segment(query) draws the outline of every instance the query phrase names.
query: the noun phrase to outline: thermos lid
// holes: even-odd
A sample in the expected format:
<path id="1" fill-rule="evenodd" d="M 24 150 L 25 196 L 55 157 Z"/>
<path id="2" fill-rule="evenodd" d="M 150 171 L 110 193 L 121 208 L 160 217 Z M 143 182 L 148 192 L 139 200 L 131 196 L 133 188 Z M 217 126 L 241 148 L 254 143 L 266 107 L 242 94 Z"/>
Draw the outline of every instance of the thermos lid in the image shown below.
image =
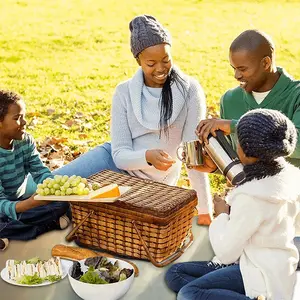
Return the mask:
<path id="1" fill-rule="evenodd" d="M 231 185 L 237 185 L 242 183 L 245 179 L 245 173 L 243 172 L 238 173 L 234 178 L 233 178 L 231 183 L 233 184 Z"/>

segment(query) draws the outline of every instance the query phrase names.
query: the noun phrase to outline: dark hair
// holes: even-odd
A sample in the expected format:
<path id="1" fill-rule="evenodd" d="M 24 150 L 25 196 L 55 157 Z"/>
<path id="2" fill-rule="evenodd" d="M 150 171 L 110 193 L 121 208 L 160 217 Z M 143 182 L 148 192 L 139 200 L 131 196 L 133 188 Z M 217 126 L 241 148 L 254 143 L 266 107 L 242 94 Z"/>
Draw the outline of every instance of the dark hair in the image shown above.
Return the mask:
<path id="1" fill-rule="evenodd" d="M 0 121 L 3 121 L 8 112 L 8 109 L 10 105 L 15 104 L 22 99 L 21 96 L 14 92 L 10 91 L 0 90 Z"/>
<path id="2" fill-rule="evenodd" d="M 163 132 L 168 138 L 168 134 L 169 120 L 172 116 L 173 110 L 173 97 L 172 93 L 171 86 L 175 83 L 181 92 L 185 99 L 186 93 L 185 81 L 174 68 L 172 68 L 170 73 L 168 76 L 166 81 L 163 86 L 161 95 L 160 100 L 160 138 L 162 133 Z"/>
<path id="3" fill-rule="evenodd" d="M 260 56 L 265 57 L 263 56 L 268 56 L 272 59 L 274 58 L 275 46 L 270 36 L 269 36 L 265 33 L 261 31 L 252 29 L 254 30 L 247 30 L 243 32 L 231 43 L 230 50 L 232 52 L 241 51 L 239 50 L 244 50 L 252 52 L 259 52 Z"/>

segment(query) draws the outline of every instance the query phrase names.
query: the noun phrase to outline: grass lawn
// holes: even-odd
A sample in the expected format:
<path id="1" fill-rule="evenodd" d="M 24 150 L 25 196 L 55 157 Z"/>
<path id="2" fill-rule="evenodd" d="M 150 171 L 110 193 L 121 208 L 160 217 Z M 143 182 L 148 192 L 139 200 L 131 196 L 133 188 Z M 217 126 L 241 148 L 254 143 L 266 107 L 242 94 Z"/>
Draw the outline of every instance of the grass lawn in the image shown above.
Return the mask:
<path id="1" fill-rule="evenodd" d="M 173 39 L 173 60 L 187 73 L 197 78 L 203 86 L 207 96 L 207 103 L 210 115 L 218 113 L 219 99 L 226 90 L 236 85 L 231 67 L 228 62 L 228 49 L 232 40 L 242 31 L 251 28 L 257 28 L 265 31 L 272 36 L 277 47 L 277 62 L 296 78 L 300 78 L 300 65 L 295 59 L 300 56 L 300 37 L 297 33 L 300 27 L 300 1 L 226 1 L 166 0 L 162 1 L 148 0 L 107 1 L 99 0 L 53 0 L 49 1 L 35 0 L 5 0 L 0 2 L 0 87 L 17 91 L 25 97 L 28 115 L 29 129 L 37 140 L 43 141 L 47 137 L 65 137 L 67 145 L 75 149 L 84 147 L 81 151 L 109 140 L 110 104 L 114 89 L 119 82 L 127 79 L 136 71 L 137 65 L 130 52 L 128 23 L 137 14 L 152 14 L 171 31 Z"/>

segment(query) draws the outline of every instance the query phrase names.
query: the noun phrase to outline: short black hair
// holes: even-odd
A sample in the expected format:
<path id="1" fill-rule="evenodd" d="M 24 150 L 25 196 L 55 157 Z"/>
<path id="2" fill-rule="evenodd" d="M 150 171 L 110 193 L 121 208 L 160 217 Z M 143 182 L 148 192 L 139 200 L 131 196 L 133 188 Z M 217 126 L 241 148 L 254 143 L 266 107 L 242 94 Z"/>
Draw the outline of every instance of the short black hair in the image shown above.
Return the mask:
<path id="1" fill-rule="evenodd" d="M 230 52 L 235 52 L 241 50 L 245 50 L 251 52 L 257 52 L 262 56 L 268 56 L 272 59 L 274 55 L 275 50 L 275 46 L 270 36 L 269 36 L 265 33 L 258 30 L 252 29 L 254 30 L 247 30 L 241 33 L 232 43 L 230 47 Z"/>
<path id="2" fill-rule="evenodd" d="M 8 109 L 10 105 L 15 104 L 19 101 L 22 100 L 21 96 L 16 93 L 12 91 L 0 90 L 0 121 L 3 121 L 8 112 Z"/>

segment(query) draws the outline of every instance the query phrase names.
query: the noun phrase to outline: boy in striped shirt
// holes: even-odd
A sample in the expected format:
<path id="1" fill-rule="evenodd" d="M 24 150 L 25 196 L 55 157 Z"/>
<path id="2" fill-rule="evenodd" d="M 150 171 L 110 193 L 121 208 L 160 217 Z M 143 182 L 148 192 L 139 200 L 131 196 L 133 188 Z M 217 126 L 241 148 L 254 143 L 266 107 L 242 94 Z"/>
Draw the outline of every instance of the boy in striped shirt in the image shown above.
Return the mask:
<path id="1" fill-rule="evenodd" d="M 33 199 L 34 190 L 29 186 L 27 186 L 27 175 L 31 175 L 36 184 L 40 183 L 46 178 L 53 176 L 50 171 L 43 163 L 36 148 L 34 140 L 32 136 L 25 132 L 26 121 L 25 118 L 25 104 L 22 98 L 17 94 L 13 92 L 0 90 L 0 238 L 0 248 L 6 248 L 8 243 L 8 239 L 21 240 L 28 240 L 33 239 L 41 234 L 54 229 L 64 229 L 69 225 L 70 221 L 66 214 L 70 214 L 68 202 L 37 201 Z"/>

